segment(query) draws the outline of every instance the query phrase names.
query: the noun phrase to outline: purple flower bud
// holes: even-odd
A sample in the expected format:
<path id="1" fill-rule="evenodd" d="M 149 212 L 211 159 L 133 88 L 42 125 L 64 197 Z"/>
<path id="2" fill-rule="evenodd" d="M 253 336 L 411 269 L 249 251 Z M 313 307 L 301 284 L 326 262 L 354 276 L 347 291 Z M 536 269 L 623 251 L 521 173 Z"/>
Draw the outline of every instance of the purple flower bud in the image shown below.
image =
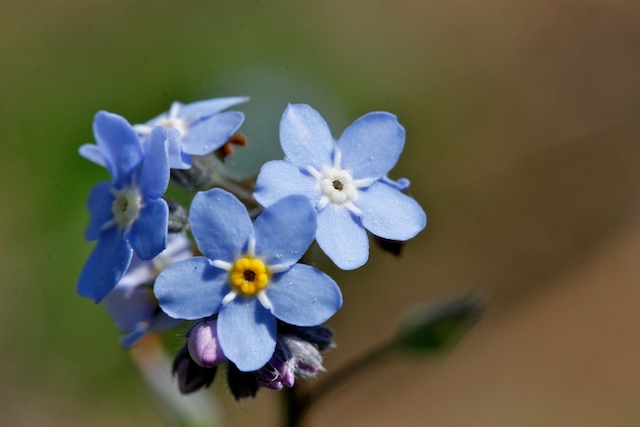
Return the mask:
<path id="1" fill-rule="evenodd" d="M 216 331 L 217 323 L 217 319 L 211 319 L 200 322 L 193 327 L 189 333 L 188 338 L 188 347 L 189 353 L 194 362 L 203 367 L 212 367 L 224 362 L 227 360 L 220 346 Z"/>
<path id="2" fill-rule="evenodd" d="M 287 348 L 279 342 L 276 346 L 276 350 L 268 363 L 262 368 L 255 372 L 258 381 L 258 385 L 262 387 L 274 390 L 281 390 L 284 386 L 291 387 L 295 384 L 295 376 L 291 360 L 291 355 Z"/>

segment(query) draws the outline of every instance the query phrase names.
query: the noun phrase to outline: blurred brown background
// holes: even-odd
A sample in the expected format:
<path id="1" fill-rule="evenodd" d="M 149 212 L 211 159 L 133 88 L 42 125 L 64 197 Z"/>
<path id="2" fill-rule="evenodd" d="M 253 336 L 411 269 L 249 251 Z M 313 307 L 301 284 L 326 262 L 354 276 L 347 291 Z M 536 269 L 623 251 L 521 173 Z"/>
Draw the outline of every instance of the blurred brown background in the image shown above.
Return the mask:
<path id="1" fill-rule="evenodd" d="M 165 425 L 158 408 L 125 352 L 117 346 L 118 334 L 103 310 L 75 295 L 75 279 L 92 246 L 81 237 L 88 218 L 84 205 L 90 186 L 107 175 L 75 154 L 79 144 L 92 140 L 91 117 L 99 108 L 117 112 L 137 124 L 167 109 L 172 100 L 187 102 L 218 96 L 251 95 L 253 100 L 243 108 L 250 147 L 238 153 L 232 165 L 247 174 L 269 159 L 278 157 L 277 123 L 288 102 L 308 102 L 324 115 L 336 136 L 358 116 L 373 110 L 393 111 L 407 130 L 407 147 L 393 175 L 412 179 L 411 194 L 424 206 L 429 218 L 427 229 L 409 244 L 400 260 L 374 249 L 369 264 L 355 272 L 339 272 L 321 257 L 318 264 L 342 285 L 346 305 L 331 321 L 339 347 L 326 356 L 327 369 L 334 369 L 392 334 L 407 306 L 467 290 L 477 290 L 488 302 L 486 318 L 446 357 L 426 360 L 403 355 L 357 378 L 318 404 L 308 415 L 311 426 L 640 426 L 640 157 L 640 3 L 629 1 L 433 1 L 268 2 L 54 1 L 3 1 L 0 17 L 0 134 L 3 150 L 0 238 L 0 424 L 10 426 L 54 425 L 77 426 Z M 227 426 L 278 426 L 279 394 L 263 390 L 256 400 L 236 405 L 219 380 L 213 388 L 222 406 Z"/>

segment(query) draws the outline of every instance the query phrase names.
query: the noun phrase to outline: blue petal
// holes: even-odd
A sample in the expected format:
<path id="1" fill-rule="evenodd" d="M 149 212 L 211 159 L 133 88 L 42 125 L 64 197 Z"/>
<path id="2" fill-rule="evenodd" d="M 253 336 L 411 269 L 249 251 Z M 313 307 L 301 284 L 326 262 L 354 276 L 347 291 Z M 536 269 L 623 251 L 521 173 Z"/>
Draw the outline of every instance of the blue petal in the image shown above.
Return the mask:
<path id="1" fill-rule="evenodd" d="M 179 319 L 195 320 L 210 316 L 218 312 L 223 298 L 229 291 L 229 287 L 225 283 L 227 276 L 227 272 L 218 268 L 211 266 L 209 261 L 203 257 L 194 257 L 171 265 L 161 272 L 154 283 L 154 292 L 163 311 L 172 318 Z"/>
<path id="2" fill-rule="evenodd" d="M 368 237 L 364 228 L 361 224 L 359 219 L 354 216 L 347 208 L 337 205 L 329 204 L 318 213 L 318 229 L 316 235 L 316 239 L 320 247 L 329 258 L 340 268 L 344 270 L 353 270 L 365 264 L 368 259 L 369 247 Z"/>
<path id="3" fill-rule="evenodd" d="M 387 239 L 403 241 L 410 239 L 425 228 L 427 219 L 424 211 L 415 200 L 392 187 L 381 182 L 377 182 L 361 191 L 355 205 L 363 211 L 361 219 L 365 228 L 375 235 Z"/>
<path id="4" fill-rule="evenodd" d="M 284 197 L 296 194 L 303 195 L 309 198 L 314 206 L 319 202 L 321 195 L 316 179 L 307 173 L 301 171 L 299 167 L 281 159 L 267 162 L 263 165 L 257 178 L 254 196 L 258 202 L 264 206 L 269 206 Z"/>
<path id="5" fill-rule="evenodd" d="M 230 262 L 245 250 L 245 246 L 253 232 L 253 225 L 245 207 L 236 197 L 224 190 L 215 188 L 204 192 L 197 193 L 193 200 L 190 210 L 189 218 L 194 237 L 201 252 L 208 258 L 212 260 L 222 260 Z"/>
<path id="6" fill-rule="evenodd" d="M 308 198 L 300 195 L 293 195 L 282 199 L 265 209 L 256 220 L 254 224 L 257 254 L 265 257 L 268 264 L 274 264 L 293 265 L 302 257 L 313 241 L 316 233 L 317 225 L 317 217 L 316 210 L 311 204 Z"/>
<path id="7" fill-rule="evenodd" d="M 126 232 L 124 236 L 140 259 L 145 260 L 149 260 L 153 258 L 166 248 L 168 227 L 168 207 L 165 199 L 158 199 L 154 200 L 146 200 L 138 215 L 138 217 L 131 225 L 130 229 Z"/>
<path id="8" fill-rule="evenodd" d="M 132 255 L 132 250 L 128 243 L 123 239 L 117 227 L 112 227 L 102 233 L 98 242 L 90 255 L 81 272 L 77 284 L 77 291 L 80 296 L 93 299 L 97 303 L 101 301 L 116 285 L 122 277 L 130 262 Z"/>
<path id="9" fill-rule="evenodd" d="M 306 104 L 297 104 L 287 106 L 280 123 L 280 141 L 287 160 L 294 164 L 303 168 L 311 166 L 320 172 L 324 166 L 331 165 L 335 143 L 330 130 L 326 122 L 318 112 Z"/>
<path id="10" fill-rule="evenodd" d="M 139 323 L 151 320 L 157 307 L 156 301 L 149 287 L 138 286 L 133 289 L 117 285 L 105 298 L 103 302 L 107 310 L 116 324 L 119 330 L 125 332 L 130 332 L 136 329 Z"/>
<path id="11" fill-rule="evenodd" d="M 342 307 L 342 295 L 335 281 L 325 274 L 312 266 L 297 264 L 284 273 L 275 275 L 274 280 L 265 291 L 272 305 L 272 312 L 275 317 L 287 323 L 298 326 L 316 326 L 326 321 Z"/>
<path id="12" fill-rule="evenodd" d="M 170 169 L 189 169 L 192 164 L 190 155 L 182 152 L 182 135 L 177 129 L 170 127 L 165 129 L 167 133 L 169 163 Z"/>
<path id="13" fill-rule="evenodd" d="M 87 202 L 87 207 L 91 215 L 90 222 L 85 232 L 85 238 L 90 241 L 98 239 L 105 223 L 113 218 L 112 206 L 114 199 L 114 197 L 109 190 L 113 187 L 110 182 L 101 182 L 93 187 L 89 195 Z"/>
<path id="14" fill-rule="evenodd" d="M 223 98 L 218 98 L 190 103 L 191 104 L 182 105 L 178 112 L 178 116 L 192 120 L 214 115 L 232 106 L 240 104 L 248 101 L 250 97 L 225 97 Z"/>
<path id="15" fill-rule="evenodd" d="M 246 372 L 258 370 L 268 362 L 274 353 L 276 341 L 276 324 L 275 319 L 271 313 L 261 305 L 257 298 L 246 298 L 239 296 L 224 306 L 219 312 L 217 329 L 220 345 L 225 355 L 242 371 Z"/>
<path id="16" fill-rule="evenodd" d="M 337 143 L 342 153 L 342 167 L 351 171 L 355 179 L 371 178 L 378 179 L 389 172 L 395 165 L 404 147 L 405 135 L 405 130 L 398 122 L 394 115 L 384 112 L 373 112 L 365 115 L 358 119 L 344 131 Z"/>
<path id="17" fill-rule="evenodd" d="M 187 133 L 183 138 L 182 145 L 183 152 L 193 155 L 207 155 L 218 149 L 228 141 L 238 129 L 244 121 L 244 115 L 240 112 L 231 111 L 218 114 L 206 119 L 197 122 L 190 127 Z"/>
<path id="18" fill-rule="evenodd" d="M 157 199 L 163 195 L 169 183 L 170 173 L 168 161 L 166 131 L 161 127 L 155 127 L 150 136 L 148 142 L 148 149 L 144 161 L 143 168 L 140 174 L 139 183 L 139 187 L 142 195 L 148 199 Z"/>
<path id="19" fill-rule="evenodd" d="M 103 167 L 107 167 L 104 157 L 101 150 L 96 144 L 87 143 L 80 146 L 79 150 L 79 154 L 86 159 Z"/>
<path id="20" fill-rule="evenodd" d="M 95 116 L 93 124 L 93 130 L 96 141 L 105 159 L 108 168 L 115 182 L 120 184 L 129 185 L 132 174 L 143 161 L 143 155 L 140 142 L 136 133 L 130 124 L 121 116 L 103 111 L 99 111 Z"/>

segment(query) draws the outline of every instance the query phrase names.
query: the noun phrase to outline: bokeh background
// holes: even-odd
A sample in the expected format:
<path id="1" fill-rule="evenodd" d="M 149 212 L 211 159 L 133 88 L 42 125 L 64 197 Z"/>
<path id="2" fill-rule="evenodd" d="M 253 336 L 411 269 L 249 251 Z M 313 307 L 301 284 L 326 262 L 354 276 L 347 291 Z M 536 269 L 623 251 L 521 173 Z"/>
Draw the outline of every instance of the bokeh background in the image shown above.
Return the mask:
<path id="1" fill-rule="evenodd" d="M 409 244 L 399 260 L 374 248 L 368 265 L 355 272 L 340 272 L 320 257 L 317 263 L 342 285 L 346 306 L 332 320 L 339 348 L 326 356 L 326 366 L 333 370 L 392 334 L 402 313 L 412 304 L 469 290 L 479 291 L 488 304 L 483 321 L 450 354 L 433 359 L 399 356 L 361 375 L 318 404 L 309 414 L 308 426 L 640 426 L 640 2 L 615 0 L 483 1 L 89 1 L 0 1 L 0 139 L 3 151 L 0 172 L 0 424 L 6 426 L 113 426 L 170 425 L 128 356 L 118 345 L 118 333 L 103 309 L 75 295 L 76 278 L 92 246 L 83 240 L 88 190 L 107 173 L 76 155 L 79 144 L 92 141 L 91 124 L 94 113 L 104 108 L 139 124 L 167 109 L 173 100 L 188 102 L 220 96 L 251 95 L 251 102 L 238 108 L 248 116 L 242 129 L 250 144 L 232 158 L 232 166 L 242 173 L 254 173 L 263 161 L 280 157 L 277 134 L 278 121 L 288 102 L 308 102 L 324 115 L 336 136 L 358 116 L 373 110 L 393 111 L 407 130 L 407 146 L 393 176 L 412 178 L 411 194 L 424 206 L 430 220 L 426 230 Z M 279 394 L 263 390 L 255 401 L 234 403 L 220 380 L 212 389 L 226 426 L 279 426 Z"/>

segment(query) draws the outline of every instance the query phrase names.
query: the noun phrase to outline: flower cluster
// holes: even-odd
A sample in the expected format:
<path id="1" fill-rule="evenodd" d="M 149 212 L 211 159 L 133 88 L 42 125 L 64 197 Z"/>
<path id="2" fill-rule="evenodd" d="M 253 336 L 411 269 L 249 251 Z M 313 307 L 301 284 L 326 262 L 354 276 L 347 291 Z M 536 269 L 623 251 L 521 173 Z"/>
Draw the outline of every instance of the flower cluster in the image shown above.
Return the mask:
<path id="1" fill-rule="evenodd" d="M 336 141 L 319 113 L 307 105 L 290 105 L 281 119 L 279 139 L 286 158 L 265 163 L 254 183 L 234 180 L 224 169 L 225 143 L 240 140 L 236 133 L 244 120 L 243 113 L 223 110 L 248 100 L 240 96 L 186 104 L 174 103 L 169 111 L 143 124 L 132 126 L 123 117 L 105 112 L 96 113 L 93 128 L 96 144 L 83 144 L 79 154 L 106 169 L 112 178 L 92 188 L 87 205 L 91 216 L 85 238 L 98 241 L 80 274 L 76 288 L 80 295 L 105 304 L 123 335 L 122 345 L 131 346 L 149 333 L 173 328 L 183 321 L 191 322 L 185 345 L 175 358 L 174 369 L 181 392 L 188 393 L 211 385 L 219 366 L 225 365 L 229 387 L 237 399 L 254 396 L 259 387 L 276 390 L 293 386 L 296 378 L 312 377 L 323 370 L 322 352 L 334 346 L 332 330 L 322 325 L 343 306 L 341 290 L 331 277 L 306 262 L 306 253 L 314 240 L 339 269 L 352 270 L 365 264 L 369 256 L 368 232 L 381 239 L 406 242 L 426 226 L 426 216 L 419 204 L 405 193 L 410 183 L 405 179 L 394 181 L 387 176 L 404 148 L 405 131 L 394 116 L 385 112 L 370 113 L 353 122 Z M 193 197 L 188 210 L 165 196 L 171 182 Z"/>

